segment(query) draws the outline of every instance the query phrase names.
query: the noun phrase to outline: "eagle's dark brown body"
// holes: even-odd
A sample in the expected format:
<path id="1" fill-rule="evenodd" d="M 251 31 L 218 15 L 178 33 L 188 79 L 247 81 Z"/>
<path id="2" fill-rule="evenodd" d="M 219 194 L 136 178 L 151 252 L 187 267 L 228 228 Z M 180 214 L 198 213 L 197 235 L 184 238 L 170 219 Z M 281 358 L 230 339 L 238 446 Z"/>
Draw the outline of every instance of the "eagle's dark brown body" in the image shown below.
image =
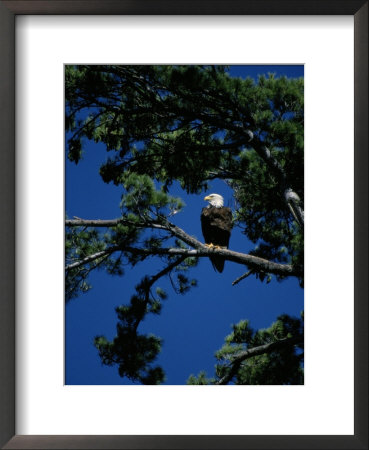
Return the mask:
<path id="1" fill-rule="evenodd" d="M 232 213 L 230 208 L 226 207 L 221 207 L 209 206 L 202 209 L 201 218 L 201 222 L 202 230 L 205 241 L 205 243 L 227 248 L 229 243 L 231 228 L 232 230 Z M 215 270 L 219 272 L 223 271 L 225 260 L 219 256 L 212 256 L 210 259 Z"/>

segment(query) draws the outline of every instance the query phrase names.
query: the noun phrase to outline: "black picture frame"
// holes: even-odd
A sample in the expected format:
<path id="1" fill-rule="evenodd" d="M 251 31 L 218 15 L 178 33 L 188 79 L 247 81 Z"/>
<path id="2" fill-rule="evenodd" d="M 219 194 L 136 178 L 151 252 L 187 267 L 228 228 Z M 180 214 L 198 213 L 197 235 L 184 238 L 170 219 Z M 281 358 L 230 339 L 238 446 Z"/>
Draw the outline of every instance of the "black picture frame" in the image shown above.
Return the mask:
<path id="1" fill-rule="evenodd" d="M 7 449 L 191 449 L 368 449 L 368 177 L 368 1 L 362 0 L 109 0 L 18 0 L 0 1 L 0 212 L 0 247 L 3 253 L 0 262 L 0 445 Z M 299 435 L 283 436 L 215 436 L 136 436 L 132 435 L 118 436 L 15 436 L 15 295 L 16 291 L 15 268 L 15 47 L 15 16 L 21 14 L 98 14 L 199 15 L 254 15 L 354 15 L 355 68 L 354 111 L 355 116 L 354 199 L 355 216 L 354 263 L 355 276 L 354 287 L 355 348 L 354 379 L 354 436 L 303 436 Z M 344 364 L 344 357 L 338 364 Z"/>

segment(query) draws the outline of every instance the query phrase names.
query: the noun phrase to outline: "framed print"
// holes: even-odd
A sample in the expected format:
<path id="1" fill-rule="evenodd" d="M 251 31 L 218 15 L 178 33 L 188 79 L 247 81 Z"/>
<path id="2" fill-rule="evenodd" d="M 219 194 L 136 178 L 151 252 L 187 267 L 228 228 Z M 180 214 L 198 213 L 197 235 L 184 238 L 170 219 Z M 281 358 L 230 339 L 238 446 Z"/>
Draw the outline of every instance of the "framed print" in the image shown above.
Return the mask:
<path id="1" fill-rule="evenodd" d="M 364 1 L 321 2 L 269 1 L 200 2 L 90 1 L 0 1 L 1 99 L 2 243 L 1 327 L 0 442 L 4 448 L 334 448 L 368 448 L 367 430 L 368 334 L 367 288 L 368 120 L 368 4 Z M 98 85 L 100 63 L 116 81 L 123 71 L 127 77 L 167 75 L 174 65 L 192 73 L 212 65 L 212 79 L 223 80 L 222 64 L 229 66 L 231 73 L 246 78 L 246 66 L 286 64 L 303 71 L 305 80 L 305 142 L 298 141 L 299 131 L 295 128 L 295 146 L 303 146 L 305 153 L 306 230 L 305 259 L 306 289 L 305 377 L 268 384 L 257 381 L 258 386 L 240 386 L 247 373 L 218 368 L 218 384 L 238 384 L 230 386 L 175 386 L 171 385 L 151 386 L 163 380 L 162 374 L 150 365 L 145 373 L 119 366 L 119 373 L 150 386 L 124 385 L 119 382 L 98 382 L 80 353 L 70 357 L 84 326 L 83 319 L 93 322 L 92 303 L 82 303 L 83 313 L 75 324 L 73 339 L 67 334 L 71 321 L 64 310 L 63 245 L 66 212 L 89 179 L 89 174 L 71 190 L 69 166 L 64 162 L 64 97 L 67 105 L 67 122 L 74 102 L 79 102 L 71 88 L 87 73 L 93 89 Z M 97 125 L 88 135 L 105 142 L 110 149 L 110 167 L 99 172 L 110 178 L 114 147 L 125 148 Z M 223 281 L 231 263 L 211 257 L 216 271 L 202 281 L 208 284 Z M 185 235 L 171 224 L 171 233 L 182 236 L 200 252 L 207 270 L 212 269 L 207 247 L 198 247 L 192 231 Z M 216 237 L 209 238 L 203 224 L 205 242 L 221 247 L 214 252 L 233 261 L 240 257 Z M 65 143 L 71 160 L 79 158 L 79 148 L 73 141 L 75 130 L 71 124 Z M 286 114 L 273 128 L 276 137 L 281 127 L 292 126 L 289 120 L 301 113 Z M 171 200 L 168 221 L 178 224 L 180 205 Z M 110 344 L 104 337 L 95 336 L 103 362 Z M 92 215 L 72 209 L 70 227 Z M 211 137 L 212 145 L 235 145 L 225 134 Z M 191 147 L 208 138 L 203 125 L 201 133 L 186 143 Z M 127 196 L 121 202 L 122 217 L 133 211 Z M 297 205 L 290 204 L 296 225 L 304 219 Z M 152 118 L 143 129 L 141 122 L 134 125 L 142 137 L 156 119 Z M 205 198 L 213 208 L 225 207 L 210 203 L 220 198 L 209 191 Z M 174 279 L 174 289 L 186 288 L 187 278 Z M 133 130 L 134 109 L 128 122 L 125 118 L 124 129 Z M 266 141 L 267 136 L 250 132 L 250 140 Z M 118 309 L 124 323 L 129 323 L 127 308 Z M 159 307 L 157 301 L 145 300 L 145 307 Z M 110 245 L 117 243 L 118 236 L 106 235 Z M 169 91 L 163 88 L 158 94 L 162 103 Z M 160 244 L 145 240 L 152 252 Z M 162 160 L 161 170 L 176 171 Z M 248 202 L 257 205 L 256 195 L 248 194 Z M 98 198 L 86 197 L 86 202 L 96 206 Z M 96 262 L 104 245 L 96 244 Z M 160 290 L 151 295 L 164 300 L 164 293 Z M 169 137 L 159 134 L 154 137 L 162 143 Z M 172 268 L 173 259 L 168 259 L 165 274 Z M 73 243 L 86 238 L 72 234 Z M 189 250 L 178 247 L 176 257 Z M 74 253 L 67 263 L 73 269 Z M 105 94 L 101 91 L 97 102 L 102 102 Z M 196 118 L 189 136 L 199 124 Z M 293 95 L 302 97 L 295 85 Z M 109 270 L 118 270 L 111 260 Z M 163 221 L 149 224 L 163 227 Z M 250 292 L 244 279 L 244 293 Z M 187 339 L 196 331 L 188 329 Z M 213 321 L 221 311 L 213 311 Z M 67 176 L 64 195 L 64 169 Z M 298 110 L 298 100 L 291 102 Z M 217 93 L 225 87 L 219 83 Z"/>

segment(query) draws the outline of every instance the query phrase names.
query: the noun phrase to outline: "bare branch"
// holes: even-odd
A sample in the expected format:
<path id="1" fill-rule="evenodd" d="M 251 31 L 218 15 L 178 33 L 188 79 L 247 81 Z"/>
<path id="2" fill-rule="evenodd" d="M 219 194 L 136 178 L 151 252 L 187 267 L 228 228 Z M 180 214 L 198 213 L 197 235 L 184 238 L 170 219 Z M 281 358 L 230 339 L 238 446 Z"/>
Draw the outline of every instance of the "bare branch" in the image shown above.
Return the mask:
<path id="1" fill-rule="evenodd" d="M 300 200 L 299 196 L 292 190 L 293 189 L 287 188 L 284 193 L 285 199 L 297 223 L 302 227 L 304 226 L 304 212 L 300 205 Z"/>
<path id="2" fill-rule="evenodd" d="M 162 277 L 167 274 L 168 274 L 176 267 L 183 262 L 186 258 L 186 256 L 183 256 L 178 258 L 173 262 L 167 266 L 162 270 L 155 275 L 150 278 L 149 283 L 149 287 L 153 287 L 151 286 Z"/>
<path id="3" fill-rule="evenodd" d="M 121 248 L 118 246 L 114 246 L 116 247 L 111 247 L 105 250 L 89 255 L 82 259 L 68 265 L 65 268 L 66 271 L 76 268 L 77 268 L 91 262 L 101 257 L 106 256 L 115 252 L 119 250 Z"/>
<path id="4" fill-rule="evenodd" d="M 123 218 L 112 219 L 110 220 L 102 220 L 98 219 L 88 220 L 76 217 L 72 220 L 68 218 L 65 222 L 65 225 L 71 227 L 85 226 L 88 227 L 114 227 L 120 224 L 127 224 L 132 225 L 136 223 Z"/>
<path id="5" fill-rule="evenodd" d="M 237 284 L 241 281 L 246 278 L 254 272 L 251 270 L 249 270 L 249 271 L 245 273 L 232 282 L 232 284 L 233 286 Z"/>
<path id="6" fill-rule="evenodd" d="M 222 256 L 226 260 L 232 261 L 239 264 L 243 264 L 250 267 L 262 269 L 267 272 L 287 276 L 298 276 L 299 274 L 295 272 L 293 267 L 290 265 L 281 264 L 266 260 L 252 255 L 236 252 L 226 249 L 221 249 L 209 248 L 200 243 L 201 248 L 197 249 L 167 248 L 142 248 L 118 246 L 109 248 L 104 251 L 96 253 L 69 265 L 64 269 L 68 270 L 82 266 L 96 259 L 108 254 L 111 254 L 117 251 L 123 251 L 129 253 L 140 255 L 168 255 L 173 256 L 177 255 L 185 258 L 190 257 L 208 257 L 216 254 Z"/>
<path id="7" fill-rule="evenodd" d="M 237 252 L 227 249 L 209 248 L 195 238 L 189 235 L 183 230 L 168 221 L 162 223 L 151 221 L 144 223 L 135 225 L 139 227 L 165 230 L 189 245 L 196 250 L 177 248 L 140 248 L 124 246 L 116 246 L 106 250 L 104 252 L 112 253 L 116 251 L 125 251 L 133 254 L 150 255 L 178 255 L 188 257 L 208 257 L 215 254 L 223 257 L 227 260 L 246 265 L 251 269 L 255 268 L 270 273 L 288 276 L 299 276 L 300 274 L 295 271 L 292 265 L 278 263 L 255 256 Z M 78 219 L 65 221 L 67 226 L 74 226 L 113 227 L 120 223 L 128 223 L 124 218 L 109 220 L 88 220 Z M 80 264 L 77 262 L 72 265 L 74 268 L 84 264 L 105 254 L 101 253 L 96 256 L 92 255 L 84 262 Z"/>

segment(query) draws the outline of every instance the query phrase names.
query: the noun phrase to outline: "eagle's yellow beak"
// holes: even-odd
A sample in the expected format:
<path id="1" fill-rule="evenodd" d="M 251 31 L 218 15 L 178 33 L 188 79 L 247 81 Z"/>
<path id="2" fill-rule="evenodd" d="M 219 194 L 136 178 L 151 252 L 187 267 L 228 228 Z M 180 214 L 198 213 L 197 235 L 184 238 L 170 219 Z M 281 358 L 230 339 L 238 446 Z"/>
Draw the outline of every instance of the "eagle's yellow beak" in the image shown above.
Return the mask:
<path id="1" fill-rule="evenodd" d="M 211 197 L 210 196 L 206 196 L 204 199 L 204 201 L 212 200 L 211 199 Z"/>

